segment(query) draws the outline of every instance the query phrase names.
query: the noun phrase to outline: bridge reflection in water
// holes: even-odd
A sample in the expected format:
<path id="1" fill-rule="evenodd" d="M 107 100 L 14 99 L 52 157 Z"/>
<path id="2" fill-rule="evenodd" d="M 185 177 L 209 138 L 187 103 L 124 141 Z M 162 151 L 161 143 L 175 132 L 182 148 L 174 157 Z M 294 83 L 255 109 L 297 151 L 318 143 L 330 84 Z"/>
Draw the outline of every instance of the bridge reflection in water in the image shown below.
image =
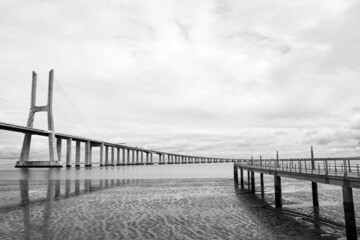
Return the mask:
<path id="1" fill-rule="evenodd" d="M 132 183 L 139 183 L 143 180 L 115 179 L 110 179 L 98 180 L 88 179 L 82 180 L 78 179 L 72 180 L 68 179 L 63 182 L 59 179 L 49 179 L 46 184 L 47 187 L 46 192 L 46 197 L 31 199 L 29 192 L 31 192 L 28 179 L 21 179 L 19 181 L 21 201 L 20 205 L 16 203 L 5 208 L 12 210 L 21 207 L 23 214 L 23 218 L 24 230 L 23 235 L 24 239 L 34 239 L 39 237 L 39 231 L 34 236 L 34 230 L 40 230 L 40 234 L 43 239 L 53 239 L 50 233 L 52 228 L 51 224 L 58 224 L 51 221 L 52 207 L 54 201 L 64 200 L 68 198 L 76 197 L 107 189 L 126 185 Z M 34 214 L 31 214 L 30 207 L 38 207 L 43 206 L 43 214 L 42 226 L 37 223 L 37 227 L 34 226 Z M 35 216 L 35 221 L 38 219 Z M 62 186 L 65 189 L 61 189 Z"/>

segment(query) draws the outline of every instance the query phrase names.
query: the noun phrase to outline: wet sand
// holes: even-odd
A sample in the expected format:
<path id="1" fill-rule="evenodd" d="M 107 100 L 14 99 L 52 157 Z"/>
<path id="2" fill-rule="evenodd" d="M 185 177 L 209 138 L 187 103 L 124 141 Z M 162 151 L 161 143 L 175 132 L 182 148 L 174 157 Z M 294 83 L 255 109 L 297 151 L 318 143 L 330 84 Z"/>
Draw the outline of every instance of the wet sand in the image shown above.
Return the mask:
<path id="1" fill-rule="evenodd" d="M 314 221 L 311 204 L 311 192 L 306 189 L 307 185 L 303 182 L 295 183 L 283 181 L 283 190 L 284 206 L 283 211 L 273 208 L 273 195 L 271 181 L 266 181 L 266 202 L 262 201 L 260 196 L 241 192 L 233 186 L 233 179 L 209 179 L 205 179 L 113 180 L 94 180 L 4 181 L 0 181 L 0 239 L 160 239 L 287 239 L 338 239 L 345 236 L 344 229 L 340 226 L 343 218 L 341 204 L 338 206 L 338 194 L 333 194 L 334 190 L 324 191 L 319 188 L 320 198 L 320 205 L 324 197 L 333 204 L 319 208 L 321 217 L 332 219 L 336 218 L 339 226 L 320 221 Z M 309 215 L 307 218 L 300 214 Z M 334 198 L 329 198 L 329 194 Z"/>

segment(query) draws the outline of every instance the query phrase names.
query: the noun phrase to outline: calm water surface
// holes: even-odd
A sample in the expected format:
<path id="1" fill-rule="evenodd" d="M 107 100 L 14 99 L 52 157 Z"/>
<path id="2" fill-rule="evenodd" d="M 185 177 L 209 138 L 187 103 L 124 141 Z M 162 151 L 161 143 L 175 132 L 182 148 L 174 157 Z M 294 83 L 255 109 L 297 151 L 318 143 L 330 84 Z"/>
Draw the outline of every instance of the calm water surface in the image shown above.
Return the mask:
<path id="1" fill-rule="evenodd" d="M 311 205 L 311 183 L 282 178 L 284 208 L 280 211 L 274 208 L 273 176 L 265 176 L 266 193 L 264 201 L 257 190 L 255 195 L 242 192 L 234 185 L 232 177 L 232 163 L 217 164 L 160 165 L 146 166 L 74 168 L 68 169 L 14 169 L 12 164 L 0 164 L 0 239 L 250 239 L 340 239 L 344 237 L 341 188 L 328 185 L 319 185 L 320 210 L 315 212 Z M 360 193 L 354 189 L 354 199 L 360 199 Z M 260 190 L 258 174 L 256 175 L 257 189 Z M 357 202 L 355 204 L 356 212 L 360 211 Z"/>

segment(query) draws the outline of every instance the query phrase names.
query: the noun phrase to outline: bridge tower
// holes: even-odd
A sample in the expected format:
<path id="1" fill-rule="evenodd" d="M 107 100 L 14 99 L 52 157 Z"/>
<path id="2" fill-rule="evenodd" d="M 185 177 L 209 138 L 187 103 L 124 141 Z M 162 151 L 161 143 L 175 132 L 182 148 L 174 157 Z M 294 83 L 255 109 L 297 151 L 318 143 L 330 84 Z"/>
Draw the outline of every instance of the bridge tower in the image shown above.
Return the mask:
<path id="1" fill-rule="evenodd" d="M 58 159 L 55 143 L 55 132 L 54 125 L 52 108 L 53 96 L 53 91 L 54 70 L 49 71 L 48 98 L 47 105 L 43 106 L 36 106 L 36 97 L 37 75 L 33 70 L 32 77 L 32 85 L 31 96 L 30 111 L 28 119 L 27 127 L 33 128 L 34 117 L 35 113 L 43 111 L 47 112 L 48 123 L 48 127 L 49 133 L 48 132 L 49 148 L 49 161 L 29 161 L 29 157 L 32 133 L 25 133 L 22 149 L 19 161 L 17 162 L 15 167 L 62 167 L 61 163 Z"/>

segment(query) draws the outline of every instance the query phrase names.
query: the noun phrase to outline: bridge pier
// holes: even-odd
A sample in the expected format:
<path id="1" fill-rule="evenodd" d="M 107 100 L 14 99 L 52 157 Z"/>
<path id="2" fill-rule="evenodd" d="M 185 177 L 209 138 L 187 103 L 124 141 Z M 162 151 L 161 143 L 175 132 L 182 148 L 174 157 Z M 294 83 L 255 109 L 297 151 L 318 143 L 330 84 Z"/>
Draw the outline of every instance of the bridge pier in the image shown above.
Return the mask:
<path id="1" fill-rule="evenodd" d="M 109 146 L 105 145 L 105 161 L 104 166 L 108 166 L 109 162 Z"/>
<path id="2" fill-rule="evenodd" d="M 250 177 L 250 172 L 248 169 L 247 174 L 248 188 L 249 192 L 250 191 L 251 185 L 250 186 L 251 182 Z"/>
<path id="3" fill-rule="evenodd" d="M 92 151 L 94 146 L 93 143 L 90 142 L 90 146 L 89 159 L 89 165 L 92 166 L 92 161 L 93 157 L 92 159 L 93 154 L 92 156 Z"/>
<path id="4" fill-rule="evenodd" d="M 125 158 L 126 154 L 126 149 L 124 148 L 122 148 L 122 165 L 126 165 L 126 156 Z"/>
<path id="5" fill-rule="evenodd" d="M 275 195 L 275 204 L 276 208 L 281 208 L 282 206 L 282 196 L 281 181 L 281 177 L 276 175 L 274 175 L 274 179 Z"/>
<path id="6" fill-rule="evenodd" d="M 348 240 L 355 240 L 357 239 L 357 235 L 356 224 L 354 208 L 353 197 L 352 188 L 350 187 L 344 186 L 342 187 L 343 197 L 343 205 L 345 218 L 345 222 L 346 234 Z"/>
<path id="7" fill-rule="evenodd" d="M 146 165 L 153 165 L 153 152 L 151 152 L 149 153 L 150 157 L 149 162 L 146 163 Z"/>
<path id="8" fill-rule="evenodd" d="M 120 166 L 121 165 L 120 162 L 120 149 L 118 146 L 116 149 L 117 153 L 116 156 L 117 154 L 116 162 L 116 166 Z"/>
<path id="9" fill-rule="evenodd" d="M 101 143 L 100 148 L 100 166 L 101 166 L 105 165 L 103 163 L 104 147 L 104 143 Z"/>
<path id="10" fill-rule="evenodd" d="M 66 167 L 71 167 L 71 155 L 72 145 L 71 147 L 72 142 L 72 138 L 68 138 L 67 140 L 67 144 L 66 159 Z"/>
<path id="11" fill-rule="evenodd" d="M 89 167 L 91 166 L 90 161 L 91 150 L 90 143 L 88 140 L 86 143 L 85 141 L 85 167 Z"/>
<path id="12" fill-rule="evenodd" d="M 135 165 L 135 150 L 134 149 L 130 152 L 132 152 L 132 163 L 130 164 Z"/>
<path id="13" fill-rule="evenodd" d="M 161 155 L 163 154 L 159 154 L 159 164 L 166 164 L 165 159 L 166 154 L 165 156 L 165 154 Z"/>
<path id="14" fill-rule="evenodd" d="M 62 167 L 62 163 L 58 160 L 57 151 L 55 144 L 55 130 L 54 125 L 52 108 L 53 96 L 53 88 L 54 72 L 52 69 L 49 73 L 48 90 L 48 94 L 47 105 L 43 106 L 36 106 L 36 97 L 37 75 L 34 71 L 32 74 L 32 82 L 31 97 L 30 110 L 27 123 L 27 128 L 33 128 L 33 125 L 35 113 L 45 111 L 43 112 L 47 112 L 48 127 L 49 133 L 47 134 L 49 147 L 49 161 L 29 161 L 29 157 L 32 133 L 25 133 L 23 144 L 20 157 L 15 166 L 17 168 L 42 167 Z"/>
<path id="15" fill-rule="evenodd" d="M 144 165 L 143 159 L 144 161 L 143 157 L 144 151 L 141 151 L 141 157 L 140 155 L 141 159 L 141 165 Z"/>
<path id="16" fill-rule="evenodd" d="M 126 158 L 127 162 L 127 165 L 131 165 L 130 162 L 130 149 L 127 149 L 127 154 Z"/>
<path id="17" fill-rule="evenodd" d="M 80 167 L 80 152 L 81 142 L 77 140 L 76 143 L 76 154 L 75 158 L 76 156 L 75 162 L 76 160 L 75 164 L 75 167 Z"/>
<path id="18" fill-rule="evenodd" d="M 139 163 L 139 150 L 135 150 L 136 154 L 136 165 L 139 165 L 140 161 Z"/>
<path id="19" fill-rule="evenodd" d="M 115 165 L 114 162 L 115 164 L 114 159 L 114 154 L 115 156 L 114 151 L 114 146 L 111 146 L 111 166 L 113 166 Z"/>
<path id="20" fill-rule="evenodd" d="M 58 161 L 61 162 L 61 158 L 62 146 L 62 139 L 60 138 L 56 138 L 56 146 L 58 158 Z"/>

